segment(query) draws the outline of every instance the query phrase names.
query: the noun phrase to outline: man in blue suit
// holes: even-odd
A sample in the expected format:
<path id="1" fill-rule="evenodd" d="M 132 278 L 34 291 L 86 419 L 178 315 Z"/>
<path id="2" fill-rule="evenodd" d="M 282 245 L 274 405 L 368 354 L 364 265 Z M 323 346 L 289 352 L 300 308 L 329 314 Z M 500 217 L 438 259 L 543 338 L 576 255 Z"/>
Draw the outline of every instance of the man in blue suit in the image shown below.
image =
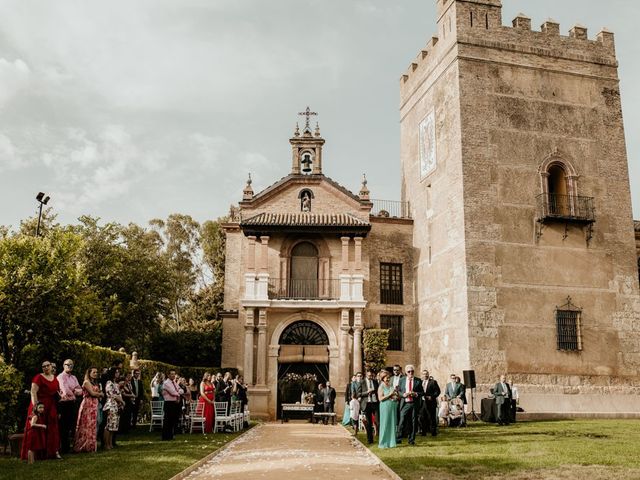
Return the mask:
<path id="1" fill-rule="evenodd" d="M 414 377 L 414 365 L 407 365 L 405 369 L 406 376 L 401 378 L 398 387 L 398 391 L 401 398 L 400 403 L 400 420 L 397 427 L 397 443 L 401 443 L 402 435 L 406 424 L 408 427 L 408 441 L 410 445 L 415 445 L 415 438 L 418 427 L 418 422 L 420 403 L 420 399 L 424 393 L 422 382 L 419 378 Z"/>

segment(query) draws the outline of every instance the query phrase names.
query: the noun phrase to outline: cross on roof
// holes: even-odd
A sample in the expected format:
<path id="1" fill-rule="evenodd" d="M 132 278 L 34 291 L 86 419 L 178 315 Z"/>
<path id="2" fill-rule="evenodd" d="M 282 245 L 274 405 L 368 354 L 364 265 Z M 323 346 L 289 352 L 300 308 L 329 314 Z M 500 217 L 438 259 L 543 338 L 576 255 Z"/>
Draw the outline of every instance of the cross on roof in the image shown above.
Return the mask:
<path id="1" fill-rule="evenodd" d="M 299 115 L 301 116 L 305 116 L 306 118 L 306 120 L 305 129 L 309 129 L 311 127 L 309 126 L 310 116 L 314 115 L 312 116 L 319 115 L 315 112 L 311 112 L 311 111 L 308 105 L 306 109 L 304 112 L 300 112 Z"/>

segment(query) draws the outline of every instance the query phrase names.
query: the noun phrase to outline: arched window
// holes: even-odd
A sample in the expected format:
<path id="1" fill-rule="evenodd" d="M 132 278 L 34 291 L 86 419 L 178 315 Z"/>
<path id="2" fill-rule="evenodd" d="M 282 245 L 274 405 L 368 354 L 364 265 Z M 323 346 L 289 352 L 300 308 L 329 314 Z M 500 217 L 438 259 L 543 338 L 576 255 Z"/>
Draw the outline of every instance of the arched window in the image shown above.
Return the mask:
<path id="1" fill-rule="evenodd" d="M 541 196 L 543 209 L 542 216 L 559 217 L 566 217 L 574 215 L 577 192 L 577 176 L 575 170 L 569 162 L 560 156 L 559 152 L 556 151 L 544 160 L 539 169 L 541 184 Z"/>
<path id="2" fill-rule="evenodd" d="M 329 340 L 327 334 L 321 326 L 314 322 L 306 320 L 302 320 L 293 323 L 284 329 L 280 337 L 279 343 L 282 345 L 329 345 Z"/>
<path id="3" fill-rule="evenodd" d="M 300 242 L 292 249 L 291 258 L 289 284 L 289 296 L 292 298 L 318 298 L 318 271 L 319 257 L 318 250 L 315 245 L 310 242 Z"/>

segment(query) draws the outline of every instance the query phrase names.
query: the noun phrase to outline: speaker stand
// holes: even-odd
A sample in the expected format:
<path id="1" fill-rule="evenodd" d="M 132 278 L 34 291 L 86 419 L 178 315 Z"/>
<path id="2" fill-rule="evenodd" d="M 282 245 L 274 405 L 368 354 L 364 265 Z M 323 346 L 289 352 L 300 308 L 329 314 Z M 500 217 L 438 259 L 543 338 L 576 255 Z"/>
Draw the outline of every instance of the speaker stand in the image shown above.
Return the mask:
<path id="1" fill-rule="evenodd" d="M 470 419 L 475 421 L 479 421 L 480 419 L 476 413 L 474 407 L 474 392 L 475 388 L 471 388 L 471 411 L 469 415 Z"/>

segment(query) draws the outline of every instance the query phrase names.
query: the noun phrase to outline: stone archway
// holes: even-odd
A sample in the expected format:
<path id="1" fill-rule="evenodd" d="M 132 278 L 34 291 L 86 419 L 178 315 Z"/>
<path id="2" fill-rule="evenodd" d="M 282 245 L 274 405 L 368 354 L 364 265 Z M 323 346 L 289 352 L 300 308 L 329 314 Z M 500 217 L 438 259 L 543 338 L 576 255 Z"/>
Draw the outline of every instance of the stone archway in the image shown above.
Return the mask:
<path id="1" fill-rule="evenodd" d="M 335 383 L 338 378 L 339 366 L 339 348 L 335 331 L 325 320 L 310 312 L 299 312 L 290 316 L 278 323 L 271 335 L 269 348 L 268 375 L 268 387 L 271 392 L 269 409 L 273 418 L 278 416 L 280 403 L 278 382 L 283 373 L 295 373 L 302 374 L 306 372 L 315 373 L 319 381 L 331 380 Z M 312 347 L 305 357 L 305 347 Z M 298 345 L 299 342 L 308 342 L 312 345 Z M 313 351 L 313 347 L 324 351 Z M 281 365 L 289 366 L 281 369 Z"/>

